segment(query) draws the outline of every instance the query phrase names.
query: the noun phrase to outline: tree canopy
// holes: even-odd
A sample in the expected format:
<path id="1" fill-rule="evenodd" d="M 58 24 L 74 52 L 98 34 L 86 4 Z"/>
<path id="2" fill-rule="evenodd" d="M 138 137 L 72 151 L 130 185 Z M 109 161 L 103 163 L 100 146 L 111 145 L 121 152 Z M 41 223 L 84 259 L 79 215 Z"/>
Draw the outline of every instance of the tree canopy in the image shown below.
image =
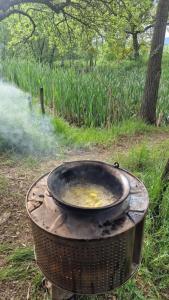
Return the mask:
<path id="1" fill-rule="evenodd" d="M 55 52 L 59 47 L 59 53 L 72 53 L 76 50 L 78 56 L 80 48 L 82 52 L 87 51 L 89 56 L 97 53 L 98 46 L 102 45 L 101 50 L 107 58 L 116 56 L 120 58 L 130 55 L 137 59 L 140 53 L 140 48 L 144 41 L 145 32 L 153 26 L 154 20 L 154 14 L 155 8 L 152 0 L 147 0 L 142 1 L 120 0 L 115 1 L 109 0 L 81 0 L 77 1 L 67 0 L 63 1 L 55 0 L 2 0 L 0 4 L 0 21 L 4 20 L 8 17 L 10 17 L 6 23 L 11 37 L 8 46 L 13 47 L 21 43 L 28 46 L 33 51 L 33 45 L 40 49 L 42 45 L 47 45 L 51 53 Z M 97 43 L 93 43 L 94 39 Z"/>

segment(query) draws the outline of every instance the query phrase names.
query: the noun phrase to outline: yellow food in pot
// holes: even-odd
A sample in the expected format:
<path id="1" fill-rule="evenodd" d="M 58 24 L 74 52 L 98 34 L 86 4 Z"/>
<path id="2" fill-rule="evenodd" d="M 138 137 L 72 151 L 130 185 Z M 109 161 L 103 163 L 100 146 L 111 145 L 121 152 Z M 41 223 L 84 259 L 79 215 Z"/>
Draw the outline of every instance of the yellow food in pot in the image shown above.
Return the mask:
<path id="1" fill-rule="evenodd" d="M 63 201 L 69 204 L 70 204 L 81 207 L 92 208 L 96 208 L 106 206 L 111 204 L 117 200 L 114 196 L 111 191 L 102 186 L 94 184 L 77 184 L 75 185 L 69 186 L 65 191 L 62 196 Z"/>

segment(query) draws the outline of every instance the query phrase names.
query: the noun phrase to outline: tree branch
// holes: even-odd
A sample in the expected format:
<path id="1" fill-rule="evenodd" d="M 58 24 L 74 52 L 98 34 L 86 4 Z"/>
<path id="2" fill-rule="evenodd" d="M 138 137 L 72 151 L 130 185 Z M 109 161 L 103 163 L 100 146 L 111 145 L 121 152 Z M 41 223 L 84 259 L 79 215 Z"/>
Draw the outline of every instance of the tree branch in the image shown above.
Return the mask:
<path id="1" fill-rule="evenodd" d="M 35 31 L 36 27 L 36 25 L 34 21 L 30 15 L 23 11 L 16 9 L 12 9 L 14 10 L 11 10 L 4 15 L 6 16 L 0 14 L 0 21 L 8 17 L 13 14 L 20 14 L 28 18 L 32 24 L 33 28 L 31 34 L 27 37 L 24 39 L 24 43 L 25 42 L 29 39 L 31 38 Z"/>
<path id="2" fill-rule="evenodd" d="M 124 31 L 128 34 L 132 34 L 137 33 L 135 34 L 140 34 L 144 33 L 155 26 L 155 24 L 151 24 L 147 26 L 144 28 L 145 29 L 139 31 L 139 30 L 135 32 L 125 30 L 127 31 Z M 168 21 L 167 25 L 168 27 L 169 23 Z"/>
<path id="3" fill-rule="evenodd" d="M 6 11 L 18 5 L 29 3 L 41 4 L 46 6 L 57 13 L 58 13 L 66 7 L 71 6 L 72 4 L 71 0 L 67 0 L 62 2 L 63 3 L 54 4 L 53 1 L 47 0 L 1 0 L 0 6 L 0 10 Z"/>

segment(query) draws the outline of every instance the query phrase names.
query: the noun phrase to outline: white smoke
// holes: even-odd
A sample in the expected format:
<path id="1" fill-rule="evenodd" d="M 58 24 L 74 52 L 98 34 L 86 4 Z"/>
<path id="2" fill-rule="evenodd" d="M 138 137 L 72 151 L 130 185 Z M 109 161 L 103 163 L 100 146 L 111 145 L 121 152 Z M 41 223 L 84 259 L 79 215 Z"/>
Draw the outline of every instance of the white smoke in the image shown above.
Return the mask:
<path id="1" fill-rule="evenodd" d="M 58 139 L 54 133 L 51 123 L 50 118 L 46 116 L 42 116 L 36 112 L 36 113 L 30 110 L 31 104 L 31 97 L 14 86 L 0 80 L 0 151 L 7 149 L 14 150 L 22 153 L 33 154 L 38 154 L 40 153 L 45 155 L 58 153 Z"/>

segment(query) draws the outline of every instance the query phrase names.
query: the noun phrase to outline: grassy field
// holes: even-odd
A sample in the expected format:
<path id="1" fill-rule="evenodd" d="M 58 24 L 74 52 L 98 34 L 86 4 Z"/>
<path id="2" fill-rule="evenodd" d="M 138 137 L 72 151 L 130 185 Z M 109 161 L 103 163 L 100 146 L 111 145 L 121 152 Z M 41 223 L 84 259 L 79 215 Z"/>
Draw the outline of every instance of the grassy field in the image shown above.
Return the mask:
<path id="1" fill-rule="evenodd" d="M 44 86 L 45 100 L 46 104 L 49 108 L 52 114 L 63 118 L 69 122 L 79 126 L 92 127 L 109 127 L 122 121 L 137 117 L 144 86 L 146 68 L 146 64 L 143 60 L 137 63 L 130 61 L 108 67 L 98 67 L 90 71 L 82 69 L 68 69 L 56 68 L 52 69 L 47 66 L 33 62 L 23 61 L 17 61 L 16 58 L 2 62 L 2 72 L 5 77 L 16 84 L 21 88 L 36 97 L 39 95 L 39 90 L 40 86 Z M 166 117 L 169 112 L 169 100 L 168 102 L 169 87 L 167 83 L 169 78 L 168 65 L 164 63 L 158 107 L 158 112 L 163 111 Z"/>
<path id="2" fill-rule="evenodd" d="M 68 122 L 60 118 L 54 118 L 52 121 L 56 134 L 62 135 L 64 145 L 74 147 L 89 147 L 93 145 L 100 145 L 108 147 L 112 145 L 112 143 L 117 141 L 121 137 L 130 137 L 136 134 L 145 134 L 151 132 L 157 132 L 162 130 L 148 125 L 139 120 L 137 121 L 131 120 L 122 122 L 118 125 L 114 125 L 107 129 L 103 128 L 99 129 L 100 128 L 79 128 L 74 126 L 70 126 Z M 163 131 L 168 131 L 168 127 L 163 127 Z"/>

